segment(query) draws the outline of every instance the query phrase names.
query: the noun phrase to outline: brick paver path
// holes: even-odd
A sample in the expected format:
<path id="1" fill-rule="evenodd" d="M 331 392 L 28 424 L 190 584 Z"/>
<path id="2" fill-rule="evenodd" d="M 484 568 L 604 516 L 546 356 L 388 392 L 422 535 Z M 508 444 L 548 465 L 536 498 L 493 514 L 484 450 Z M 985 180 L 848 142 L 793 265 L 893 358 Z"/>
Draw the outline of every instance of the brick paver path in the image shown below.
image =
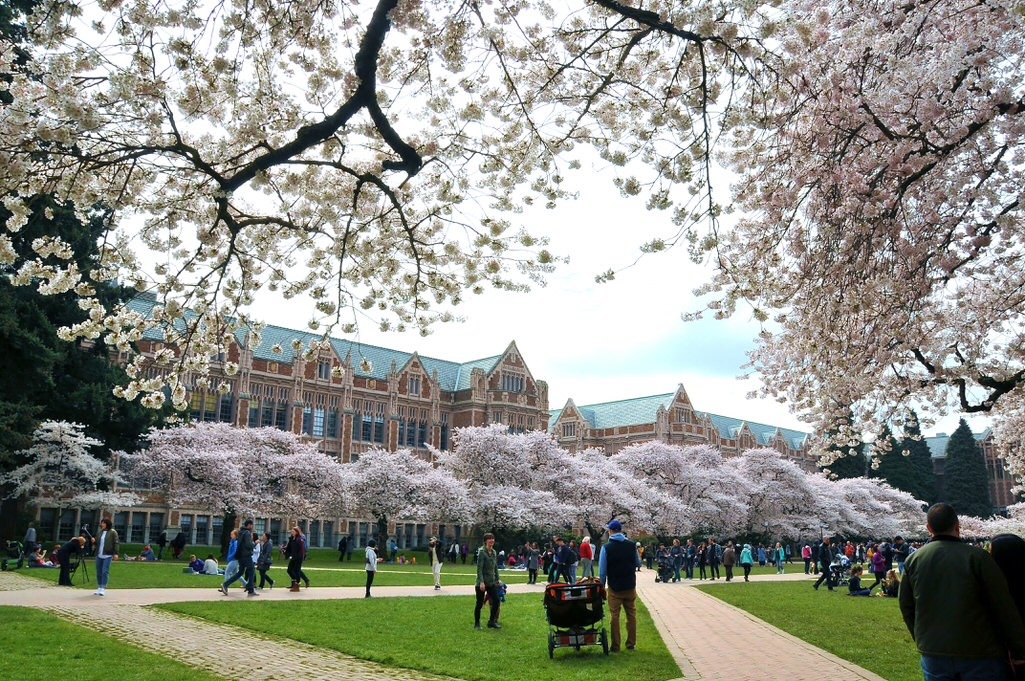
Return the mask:
<path id="1" fill-rule="evenodd" d="M 214 587 L 166 589 L 113 589 L 102 599 L 83 589 L 65 589 L 11 572 L 0 573 L 0 604 L 42 608 L 82 625 L 223 676 L 258 680 L 308 678 L 315 679 L 387 679 L 440 681 L 442 677 L 388 667 L 298 643 L 144 607 L 155 603 L 247 599 L 241 589 L 224 598 Z M 653 618 L 666 645 L 688 681 L 725 679 L 743 681 L 769 675 L 791 681 L 820 681 L 826 667 L 830 681 L 884 681 L 881 677 L 809 644 L 692 587 L 694 583 L 654 585 L 650 571 L 639 575 L 638 592 Z M 265 590 L 259 601 L 363 598 L 363 587 L 323 587 L 290 594 L 287 589 Z M 470 595 L 474 588 L 469 584 L 434 591 L 432 587 L 375 587 L 375 597 Z M 277 661 L 272 669 L 253 669 L 245 664 L 236 664 L 226 652 L 240 647 L 270 653 L 266 658 Z M 542 585 L 510 584 L 510 593 L 542 593 Z M 757 581 L 808 580 L 807 575 L 757 576 Z"/>
<path id="2" fill-rule="evenodd" d="M 652 616 L 667 646 L 681 668 L 685 679 L 718 680 L 760 679 L 766 676 L 794 681 L 821 681 L 825 675 L 832 681 L 886 681 L 877 675 L 801 640 L 741 610 L 692 587 L 694 583 L 662 585 L 639 579 L 638 593 Z M 758 576 L 755 581 L 778 581 L 809 580 L 803 574 Z M 742 582 L 728 588 L 745 588 Z"/>

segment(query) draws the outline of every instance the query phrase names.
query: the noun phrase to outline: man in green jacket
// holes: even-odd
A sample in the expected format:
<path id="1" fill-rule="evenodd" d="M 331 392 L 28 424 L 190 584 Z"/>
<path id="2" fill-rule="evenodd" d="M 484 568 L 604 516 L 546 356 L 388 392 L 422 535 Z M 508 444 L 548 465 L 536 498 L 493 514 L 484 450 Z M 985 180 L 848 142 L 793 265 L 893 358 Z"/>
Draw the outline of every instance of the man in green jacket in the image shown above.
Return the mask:
<path id="1" fill-rule="evenodd" d="M 488 624 L 489 628 L 500 629 L 501 627 L 498 621 L 500 605 L 500 591 L 501 583 L 498 576 L 497 555 L 493 548 L 495 541 L 494 534 L 486 533 L 483 538 L 485 543 L 477 552 L 476 604 L 474 614 L 475 629 L 481 629 L 480 620 L 481 612 L 486 595 L 490 601 L 490 616 Z"/>
<path id="2" fill-rule="evenodd" d="M 899 600 L 902 616 L 918 647 L 925 681 L 944 681 L 958 679 L 1003 680 L 1008 678 L 1008 654 L 1015 660 L 1025 660 L 1025 628 L 1012 600 L 1004 576 L 990 555 L 961 541 L 958 517 L 953 507 L 945 503 L 937 503 L 927 511 L 927 528 L 932 540 L 908 558 L 899 590 Z"/>

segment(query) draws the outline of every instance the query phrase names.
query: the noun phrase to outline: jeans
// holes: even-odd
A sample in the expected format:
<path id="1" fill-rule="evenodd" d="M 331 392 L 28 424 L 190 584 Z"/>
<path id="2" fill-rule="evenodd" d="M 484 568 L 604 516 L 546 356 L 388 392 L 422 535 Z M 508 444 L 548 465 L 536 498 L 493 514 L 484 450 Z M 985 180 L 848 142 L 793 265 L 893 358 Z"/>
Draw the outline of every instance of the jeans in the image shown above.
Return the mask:
<path id="1" fill-rule="evenodd" d="M 96 579 L 98 588 L 105 589 L 108 583 L 110 567 L 112 562 L 113 556 L 108 556 L 104 558 L 97 556 L 96 561 Z"/>
<path id="2" fill-rule="evenodd" d="M 501 601 L 500 602 L 499 583 L 493 584 L 483 584 L 485 590 L 475 589 L 476 599 L 474 614 L 474 623 L 479 625 L 481 612 L 486 595 L 489 600 L 490 608 L 489 624 L 497 623 L 499 618 Z"/>
<path id="3" fill-rule="evenodd" d="M 922 655 L 921 664 L 925 681 L 1007 681 L 1010 677 L 1007 659 L 969 659 L 928 656 Z"/>
<path id="4" fill-rule="evenodd" d="M 693 558 L 687 558 L 685 562 L 685 570 L 687 579 L 693 579 L 694 573 L 694 562 L 695 562 Z"/>
<path id="5" fill-rule="evenodd" d="M 593 559 L 581 558 L 580 562 L 581 568 L 581 576 L 584 578 L 594 577 L 593 566 Z"/>
<path id="6" fill-rule="evenodd" d="M 611 629 L 612 635 L 611 650 L 619 650 L 621 642 L 620 619 L 620 609 L 625 610 L 627 622 L 627 648 L 633 648 L 636 644 L 636 590 L 617 592 L 608 589 L 607 594 L 611 617 Z"/>
<path id="7" fill-rule="evenodd" d="M 679 582 L 681 579 L 681 563 L 677 560 L 673 562 L 674 576 L 674 581 Z"/>
<path id="8" fill-rule="evenodd" d="M 245 565 L 237 561 L 230 561 L 225 571 L 225 579 L 223 585 L 225 589 L 236 581 L 241 580 L 248 591 L 251 591 L 255 586 L 252 578 L 253 566 L 251 562 Z M 229 571 L 231 575 L 229 578 Z"/>
<path id="9" fill-rule="evenodd" d="M 576 568 L 577 564 L 574 563 L 568 566 L 569 576 L 569 584 L 576 584 Z"/>

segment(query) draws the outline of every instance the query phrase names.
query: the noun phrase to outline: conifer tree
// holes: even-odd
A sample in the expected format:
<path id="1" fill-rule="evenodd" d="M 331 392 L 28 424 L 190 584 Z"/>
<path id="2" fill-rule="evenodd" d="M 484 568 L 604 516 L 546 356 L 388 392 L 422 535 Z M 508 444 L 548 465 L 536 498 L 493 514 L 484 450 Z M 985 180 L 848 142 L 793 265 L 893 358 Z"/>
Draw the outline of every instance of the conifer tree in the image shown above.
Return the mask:
<path id="1" fill-rule="evenodd" d="M 870 464 L 869 477 L 876 478 L 881 478 L 889 482 L 888 473 L 888 468 L 894 464 L 893 457 L 900 457 L 900 443 L 895 439 L 889 426 L 884 425 L 874 444 L 872 459 Z"/>
<path id="2" fill-rule="evenodd" d="M 992 507 L 990 503 L 986 469 L 983 455 L 968 424 L 962 419 L 948 442 L 946 453 L 943 500 L 953 505 L 959 515 L 965 516 L 986 517 L 992 515 Z"/>
<path id="3" fill-rule="evenodd" d="M 912 417 L 904 428 L 903 450 L 908 453 L 908 457 L 913 474 L 912 484 L 907 488 L 901 488 L 921 500 L 931 504 L 936 498 L 935 477 L 931 453 L 928 445 L 922 437 L 917 415 L 912 412 Z"/>
<path id="4" fill-rule="evenodd" d="M 820 469 L 828 470 L 831 478 L 836 479 L 846 479 L 866 476 L 868 472 L 868 461 L 864 451 L 865 446 L 859 437 L 856 444 L 852 445 L 853 437 L 844 443 L 837 442 L 839 427 L 827 434 L 827 440 L 831 443 L 828 449 L 829 454 L 824 458 L 829 461 L 828 465 L 819 464 Z M 853 415 L 849 412 L 841 426 L 853 432 Z"/>

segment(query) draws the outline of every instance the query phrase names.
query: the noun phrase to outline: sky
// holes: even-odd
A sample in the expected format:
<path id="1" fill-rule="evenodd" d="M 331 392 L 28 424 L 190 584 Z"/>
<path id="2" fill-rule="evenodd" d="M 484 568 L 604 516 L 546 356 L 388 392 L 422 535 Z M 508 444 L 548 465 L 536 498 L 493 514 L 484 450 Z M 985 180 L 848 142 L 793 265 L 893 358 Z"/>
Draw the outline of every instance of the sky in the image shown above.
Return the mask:
<path id="1" fill-rule="evenodd" d="M 621 271 L 611 283 L 595 284 L 595 274 L 631 263 L 639 253 L 640 244 L 656 236 L 668 236 L 673 230 L 667 214 L 647 211 L 641 200 L 621 198 L 607 173 L 584 169 L 573 177 L 580 198 L 562 203 L 555 209 L 533 208 L 520 216 L 529 230 L 550 237 L 550 250 L 571 259 L 547 278 L 547 286 L 523 293 L 489 290 L 479 296 L 470 296 L 456 310 L 466 321 L 436 326 L 431 336 L 380 332 L 371 324 L 363 324 L 356 341 L 461 362 L 499 354 L 514 340 L 534 378 L 548 382 L 550 409 L 560 409 L 570 397 L 579 405 L 673 392 L 682 383 L 697 410 L 783 427 L 811 431 L 787 406 L 772 399 L 748 399 L 746 394 L 759 387 L 755 379 L 739 380 L 759 326 L 742 309 L 733 320 L 684 322 L 679 315 L 699 308 L 691 291 L 710 277 L 712 269 L 691 263 L 684 248 L 645 256 L 638 265 Z M 267 296 L 252 310 L 267 323 L 304 329 L 311 308 Z M 926 433 L 953 432 L 957 416 L 943 420 Z M 977 419 L 972 427 L 986 426 Z"/>

